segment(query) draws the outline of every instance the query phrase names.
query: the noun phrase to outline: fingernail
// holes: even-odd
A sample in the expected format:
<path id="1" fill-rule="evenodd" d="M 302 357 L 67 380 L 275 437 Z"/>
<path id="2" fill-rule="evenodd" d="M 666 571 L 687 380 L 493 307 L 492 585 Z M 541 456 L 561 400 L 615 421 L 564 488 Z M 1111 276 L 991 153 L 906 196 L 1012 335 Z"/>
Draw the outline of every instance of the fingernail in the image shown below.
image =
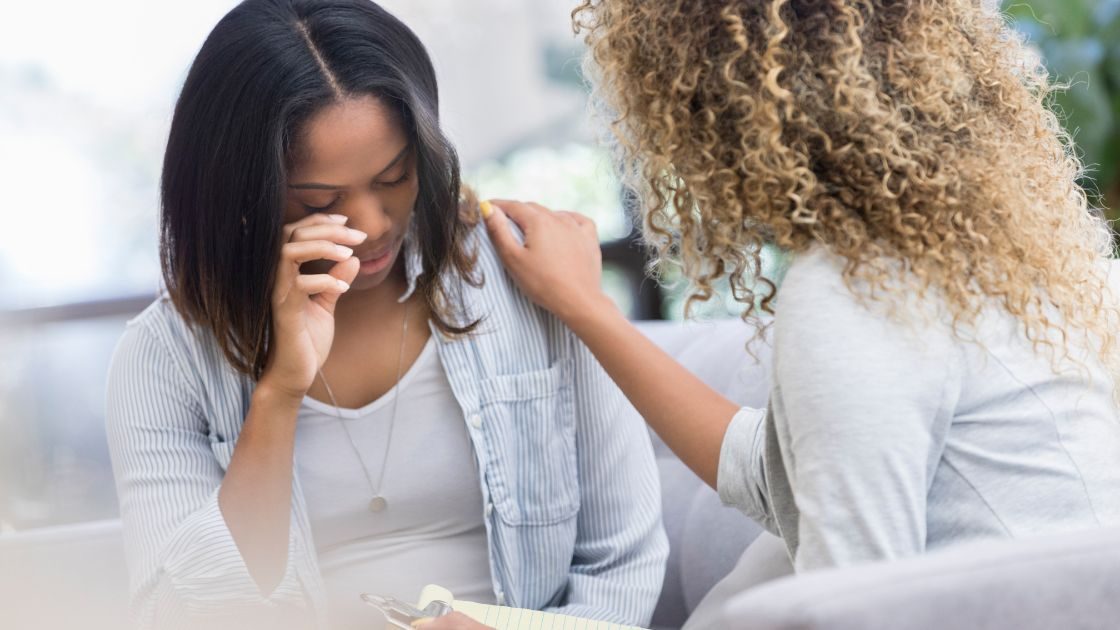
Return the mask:
<path id="1" fill-rule="evenodd" d="M 414 620 L 410 625 L 415 628 L 422 626 L 431 622 L 434 618 L 428 617 L 426 618 L 422 618 Z"/>
<path id="2" fill-rule="evenodd" d="M 353 255 L 353 249 L 340 245 L 336 245 L 336 248 L 340 255 L 348 258 Z"/>
<path id="3" fill-rule="evenodd" d="M 338 214 L 331 214 L 327 217 L 333 221 L 341 224 L 345 224 L 349 219 L 344 215 Z"/>
<path id="4" fill-rule="evenodd" d="M 368 236 L 365 232 L 355 229 L 350 229 L 350 231 L 354 237 L 364 239 L 368 238 Z"/>
<path id="5" fill-rule="evenodd" d="M 493 213 L 493 209 L 492 204 L 488 201 L 484 200 L 480 202 L 480 211 L 483 219 L 488 219 Z"/>
<path id="6" fill-rule="evenodd" d="M 337 280 L 339 287 L 342 292 L 345 292 L 349 290 L 350 286 L 349 284 L 341 280 Z"/>

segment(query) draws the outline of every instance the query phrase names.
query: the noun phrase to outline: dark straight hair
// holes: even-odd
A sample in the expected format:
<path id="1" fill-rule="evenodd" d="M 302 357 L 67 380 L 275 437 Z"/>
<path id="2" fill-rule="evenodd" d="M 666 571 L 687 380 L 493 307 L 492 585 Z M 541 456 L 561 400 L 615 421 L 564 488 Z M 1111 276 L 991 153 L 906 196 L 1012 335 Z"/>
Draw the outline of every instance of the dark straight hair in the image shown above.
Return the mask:
<path id="1" fill-rule="evenodd" d="M 477 257 L 465 251 L 465 236 L 474 220 L 461 186 L 457 153 L 439 128 L 437 84 L 434 69 L 423 45 L 408 26 L 369 0 L 246 0 L 229 12 L 210 33 L 190 69 L 175 108 L 162 170 L 160 255 L 164 282 L 175 307 L 186 320 L 209 330 L 234 368 L 258 380 L 267 364 L 271 342 L 271 293 L 280 252 L 287 171 L 304 125 L 315 112 L 344 98 L 373 95 L 397 113 L 417 157 L 418 198 L 412 218 L 424 267 L 416 289 L 427 303 L 437 328 L 450 335 L 470 333 L 479 322 L 465 323 L 458 301 L 450 299 L 440 278 L 450 269 L 475 286 L 482 282 L 472 277 Z"/>

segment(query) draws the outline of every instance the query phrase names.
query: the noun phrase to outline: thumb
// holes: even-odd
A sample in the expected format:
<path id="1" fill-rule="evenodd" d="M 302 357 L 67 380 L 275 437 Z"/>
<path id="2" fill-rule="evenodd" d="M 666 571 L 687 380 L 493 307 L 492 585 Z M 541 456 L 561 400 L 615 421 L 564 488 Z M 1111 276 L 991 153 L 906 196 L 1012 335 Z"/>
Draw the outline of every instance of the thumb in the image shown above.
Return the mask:
<path id="1" fill-rule="evenodd" d="M 488 233 L 503 262 L 507 262 L 521 252 L 524 248 L 517 240 L 511 231 L 509 219 L 500 207 L 488 201 L 483 201 L 480 205 L 481 212 L 485 222 Z"/>
<path id="2" fill-rule="evenodd" d="M 360 263 L 356 257 L 351 257 L 343 261 L 338 262 L 327 272 L 332 276 L 348 284 L 352 284 L 356 277 L 360 267 Z M 314 298 L 329 312 L 333 314 L 336 304 L 342 293 L 332 293 L 317 293 Z"/>

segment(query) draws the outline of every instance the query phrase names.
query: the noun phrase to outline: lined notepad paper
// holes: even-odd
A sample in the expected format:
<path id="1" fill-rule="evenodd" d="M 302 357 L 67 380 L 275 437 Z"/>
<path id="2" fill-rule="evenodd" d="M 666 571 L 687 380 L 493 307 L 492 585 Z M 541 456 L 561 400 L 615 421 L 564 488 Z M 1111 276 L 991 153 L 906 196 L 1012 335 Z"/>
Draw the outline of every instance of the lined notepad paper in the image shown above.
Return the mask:
<path id="1" fill-rule="evenodd" d="M 422 590 L 419 607 L 423 608 L 433 601 L 439 600 L 450 603 L 453 609 L 485 625 L 501 630 L 641 630 L 639 628 L 546 612 L 454 600 L 451 592 L 439 586 L 429 585 Z"/>

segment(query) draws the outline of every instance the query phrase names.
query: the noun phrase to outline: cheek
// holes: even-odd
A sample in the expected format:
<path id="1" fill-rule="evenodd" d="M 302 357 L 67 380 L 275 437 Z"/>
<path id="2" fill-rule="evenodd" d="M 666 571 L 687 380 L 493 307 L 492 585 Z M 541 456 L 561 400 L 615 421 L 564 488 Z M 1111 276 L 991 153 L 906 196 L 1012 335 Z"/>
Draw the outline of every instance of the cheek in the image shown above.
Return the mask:
<path id="1" fill-rule="evenodd" d="M 394 208 L 398 214 L 398 218 L 408 218 L 414 211 L 416 203 L 418 199 L 419 189 L 418 184 L 413 177 L 408 185 L 402 186 L 392 192 L 392 202 L 390 207 Z"/>

